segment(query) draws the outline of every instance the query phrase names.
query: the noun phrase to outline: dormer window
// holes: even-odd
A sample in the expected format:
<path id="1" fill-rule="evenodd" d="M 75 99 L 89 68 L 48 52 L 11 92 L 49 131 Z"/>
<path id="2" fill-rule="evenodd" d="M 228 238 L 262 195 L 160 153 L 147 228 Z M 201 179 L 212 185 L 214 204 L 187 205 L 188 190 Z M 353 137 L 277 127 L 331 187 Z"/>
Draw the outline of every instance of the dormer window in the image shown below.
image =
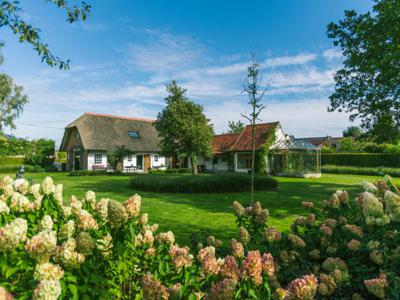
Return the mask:
<path id="1" fill-rule="evenodd" d="M 138 139 L 140 138 L 138 131 L 128 131 L 128 134 L 131 138 Z"/>

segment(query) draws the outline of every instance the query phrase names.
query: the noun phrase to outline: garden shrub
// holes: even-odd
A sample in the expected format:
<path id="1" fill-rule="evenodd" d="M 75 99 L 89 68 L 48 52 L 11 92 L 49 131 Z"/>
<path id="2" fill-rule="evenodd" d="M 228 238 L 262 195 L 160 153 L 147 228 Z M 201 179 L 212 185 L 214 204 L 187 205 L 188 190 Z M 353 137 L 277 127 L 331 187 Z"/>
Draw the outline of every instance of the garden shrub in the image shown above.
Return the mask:
<path id="1" fill-rule="evenodd" d="M 400 234 L 399 230 L 400 214 L 400 191 L 392 182 L 390 177 L 386 176 L 375 183 L 363 182 L 364 190 L 355 200 L 351 200 L 346 191 L 336 191 L 329 199 L 324 201 L 322 210 L 317 210 L 312 202 L 303 202 L 303 206 L 311 210 L 309 216 L 299 216 L 291 226 L 291 233 L 282 233 L 272 227 L 267 227 L 268 211 L 262 208 L 258 201 L 246 209 L 237 202 L 234 203 L 234 212 L 237 218 L 240 240 L 247 251 L 269 251 L 274 259 L 276 274 L 274 280 L 282 286 L 286 286 L 286 290 L 279 290 L 282 294 L 293 295 L 283 299 L 350 299 L 399 299 L 400 291 Z M 298 281 L 298 278 L 304 278 L 312 273 L 318 288 L 313 289 L 313 296 L 302 298 L 301 289 L 295 289 L 292 283 L 296 281 L 303 286 L 311 286 L 304 280 Z"/>
<path id="2" fill-rule="evenodd" d="M 379 167 L 373 168 L 364 167 L 344 166 L 324 165 L 321 169 L 323 173 L 346 174 L 366 175 L 377 176 L 382 176 L 386 174 L 395 177 L 400 177 L 400 168 L 389 168 L 383 167 L 377 168 Z"/>
<path id="3" fill-rule="evenodd" d="M 0 166 L 5 165 L 20 165 L 24 164 L 25 157 L 24 159 L 24 157 L 4 156 L 0 156 Z"/>
<path id="4" fill-rule="evenodd" d="M 16 173 L 19 168 L 22 166 L 20 165 L 0 165 L 0 173 Z M 40 166 L 24 165 L 24 167 L 26 172 L 35 173 L 40 173 L 45 171 L 45 169 Z"/>
<path id="5" fill-rule="evenodd" d="M 162 175 L 148 174 L 134 175 L 130 182 L 130 186 L 135 189 L 143 191 L 178 193 L 210 193 L 233 192 L 239 192 L 250 191 L 250 177 L 248 174 L 226 173 L 217 173 L 219 174 L 195 175 Z M 263 175 L 257 175 L 254 179 L 254 190 L 274 190 L 277 186 L 277 180 L 271 177 Z"/>
<path id="6" fill-rule="evenodd" d="M 282 233 L 272 227 L 268 227 L 269 212 L 258 201 L 246 209 L 236 201 L 233 206 L 239 228 L 240 241 L 232 239 L 230 245 L 231 254 L 220 258 L 215 249 L 221 243 L 213 237 L 206 237 L 201 232 L 192 238 L 198 242 L 195 253 L 187 247 L 176 244 L 173 232 L 156 233 L 158 226 L 148 224 L 148 215 L 140 212 L 141 198 L 137 194 L 122 203 L 105 198 L 97 199 L 95 193 L 88 191 L 80 201 L 72 195 L 67 206 L 62 191 L 62 185 L 55 185 L 49 176 L 40 184 L 31 185 L 23 179 L 12 180 L 9 176 L 0 180 L 0 297 L 7 299 L 82 299 L 279 299 L 291 300 L 334 299 L 397 299 L 400 292 L 400 235 L 399 231 L 400 213 L 400 192 L 388 176 L 374 184 L 364 182 L 365 192 L 352 201 L 345 191 L 337 191 L 324 203 L 321 211 L 317 210 L 311 202 L 303 202 L 304 207 L 311 209 L 310 215 L 300 217 L 292 224 L 292 233 Z"/>
<path id="7" fill-rule="evenodd" d="M 165 173 L 175 174 L 180 173 L 190 173 L 193 171 L 189 168 L 169 168 L 165 170 Z"/>
<path id="8" fill-rule="evenodd" d="M 31 185 L 23 179 L 13 180 L 9 177 L 4 177 L 0 182 L 0 297 L 5 298 L 52 300 L 60 298 L 67 299 L 217 299 L 268 298 L 272 292 L 266 279 L 267 273 L 262 271 L 262 257 L 256 250 L 245 255 L 239 243 L 234 244 L 236 248 L 235 256 L 228 256 L 224 259 L 216 257 L 215 248 L 219 242 L 211 238 L 207 239 L 210 246 L 200 249 L 195 257 L 188 248 L 177 245 L 172 232 L 163 232 L 156 235 L 157 225 L 148 225 L 148 214 L 140 214 L 141 198 L 136 194 L 123 203 L 105 198 L 97 199 L 94 192 L 88 191 L 80 201 L 73 195 L 66 206 L 61 184 L 55 185 L 49 176 L 40 184 Z"/>
<path id="9" fill-rule="evenodd" d="M 372 167 L 390 167 L 395 168 L 400 167 L 400 155 L 396 154 L 380 153 L 322 153 L 321 156 L 322 161 L 322 165 L 332 165 L 349 166 Z"/>

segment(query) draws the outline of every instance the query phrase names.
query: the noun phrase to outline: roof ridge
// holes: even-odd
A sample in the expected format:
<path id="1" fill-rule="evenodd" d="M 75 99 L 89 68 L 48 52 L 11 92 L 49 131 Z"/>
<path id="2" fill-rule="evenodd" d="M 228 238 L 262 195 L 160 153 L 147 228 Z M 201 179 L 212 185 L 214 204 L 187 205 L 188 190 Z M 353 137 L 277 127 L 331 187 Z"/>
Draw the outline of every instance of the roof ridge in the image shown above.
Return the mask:
<path id="1" fill-rule="evenodd" d="M 217 136 L 232 135 L 240 135 L 240 133 L 223 133 L 221 134 L 216 134 L 213 136 Z"/>
<path id="2" fill-rule="evenodd" d="M 273 121 L 275 122 L 269 122 L 259 123 L 255 124 L 255 126 L 264 125 L 274 124 L 278 124 L 281 122 L 277 121 Z M 250 125 L 246 125 L 246 127 L 252 126 L 252 124 L 248 124 Z"/>
<path id="3" fill-rule="evenodd" d="M 84 115 L 96 116 L 101 117 L 115 118 L 122 119 L 133 120 L 138 121 L 153 122 L 151 123 L 155 122 L 155 119 L 139 118 L 130 117 L 124 116 L 120 116 L 108 114 L 104 114 L 91 112 L 85 112 Z"/>

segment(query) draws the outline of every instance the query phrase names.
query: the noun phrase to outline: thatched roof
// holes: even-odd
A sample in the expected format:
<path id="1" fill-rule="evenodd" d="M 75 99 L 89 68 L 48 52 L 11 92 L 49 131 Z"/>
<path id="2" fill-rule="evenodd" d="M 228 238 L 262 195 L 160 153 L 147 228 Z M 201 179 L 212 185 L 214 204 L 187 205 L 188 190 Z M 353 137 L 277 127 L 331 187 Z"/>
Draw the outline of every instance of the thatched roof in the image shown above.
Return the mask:
<path id="1" fill-rule="evenodd" d="M 68 149 L 69 131 L 75 128 L 78 130 L 82 144 L 84 149 L 89 150 L 111 150 L 116 148 L 116 146 L 125 146 L 129 149 L 136 152 L 160 152 L 161 150 L 159 145 L 160 139 L 154 126 L 153 127 L 154 120 L 138 118 L 133 118 L 91 113 L 85 113 L 66 127 L 60 150 L 65 151 Z M 130 134 L 135 134 L 135 132 L 139 134 L 139 138 L 130 137 Z"/>

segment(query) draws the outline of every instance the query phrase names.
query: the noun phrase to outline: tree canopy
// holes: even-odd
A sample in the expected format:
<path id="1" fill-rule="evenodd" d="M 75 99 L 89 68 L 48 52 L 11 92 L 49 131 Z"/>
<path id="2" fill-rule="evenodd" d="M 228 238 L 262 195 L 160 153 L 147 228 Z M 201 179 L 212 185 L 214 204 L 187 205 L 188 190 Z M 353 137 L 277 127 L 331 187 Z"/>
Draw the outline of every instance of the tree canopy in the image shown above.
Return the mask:
<path id="1" fill-rule="evenodd" d="M 15 119 L 19 117 L 23 110 L 24 105 L 28 102 L 28 97 L 23 94 L 23 88 L 20 86 L 14 84 L 12 78 L 5 74 L 0 72 L 0 133 L 3 133 L 4 128 L 8 127 L 15 130 Z"/>
<path id="2" fill-rule="evenodd" d="M 42 61 L 51 66 L 57 66 L 61 69 L 69 69 L 69 60 L 65 61 L 52 53 L 46 43 L 42 41 L 40 29 L 35 27 L 26 20 L 24 18 L 23 10 L 20 1 L 10 0 L 2 0 L 0 3 L 0 28 L 4 27 L 8 27 L 14 34 L 18 36 L 20 42 L 26 42 L 32 45 L 34 50 L 41 57 Z M 67 22 L 72 23 L 82 20 L 85 21 L 91 7 L 85 2 L 81 2 L 79 6 L 70 4 L 67 0 L 47 0 L 44 2 L 48 2 L 65 11 L 66 13 L 66 18 Z"/>
<path id="3" fill-rule="evenodd" d="M 189 100 L 186 95 L 186 90 L 178 86 L 175 80 L 166 86 L 168 96 L 165 98 L 166 102 L 166 106 L 158 115 L 155 126 L 161 138 L 161 148 L 166 155 L 174 155 L 183 154 L 190 158 L 192 166 L 192 173 L 197 174 L 197 160 L 198 156 L 203 156 L 207 157 L 211 155 L 211 143 L 214 135 L 213 126 L 204 114 L 202 106 Z"/>
<path id="4" fill-rule="evenodd" d="M 234 122 L 236 121 L 228 121 L 228 129 L 229 127 L 228 133 L 235 134 L 237 134 L 241 133 L 244 129 L 244 123 L 239 120 L 240 121 Z"/>
<path id="5" fill-rule="evenodd" d="M 343 132 L 343 137 L 352 137 L 356 138 L 360 137 L 362 133 L 360 128 L 357 126 L 350 126 L 345 130 Z"/>
<path id="6" fill-rule="evenodd" d="M 373 11 L 361 15 L 354 11 L 345 11 L 345 18 L 336 23 L 328 24 L 328 37 L 332 38 L 335 46 L 339 46 L 342 50 L 344 58 L 344 65 L 335 75 L 335 91 L 330 97 L 330 111 L 344 111 L 350 113 L 350 121 L 360 118 L 362 128 L 366 129 L 370 134 L 371 139 L 377 142 L 395 142 L 399 140 L 400 110 L 400 27 L 400 0 L 375 0 Z"/>

